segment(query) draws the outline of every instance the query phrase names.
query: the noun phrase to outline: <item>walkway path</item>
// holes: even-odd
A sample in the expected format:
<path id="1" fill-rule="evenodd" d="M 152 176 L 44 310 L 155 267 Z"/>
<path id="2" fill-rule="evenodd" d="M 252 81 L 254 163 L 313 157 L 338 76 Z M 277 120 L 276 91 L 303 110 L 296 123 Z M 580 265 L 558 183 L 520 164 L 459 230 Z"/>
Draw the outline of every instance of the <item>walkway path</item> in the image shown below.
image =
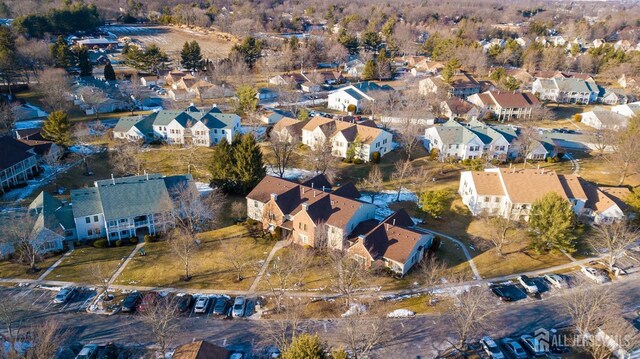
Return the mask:
<path id="1" fill-rule="evenodd" d="M 474 262 L 472 257 L 465 244 L 459 240 L 455 238 L 439 232 L 418 227 L 414 228 L 423 232 L 430 233 L 449 240 L 453 242 L 459 246 L 462 250 L 470 266 L 476 280 L 481 280 L 483 279 L 478 270 Z"/>
<path id="2" fill-rule="evenodd" d="M 120 264 L 120 265 L 114 273 L 109 281 L 109 286 L 111 286 L 116 279 L 122 272 L 137 253 L 139 253 L 140 249 L 144 246 L 146 242 L 143 241 L 136 245 L 136 246 L 132 251 L 125 261 Z"/>
<path id="3" fill-rule="evenodd" d="M 269 264 L 276 252 L 280 249 L 289 245 L 291 242 L 290 240 L 286 241 L 281 240 L 276 243 L 270 252 L 254 281 L 248 290 L 250 293 L 254 292 L 257 287 Z"/>
<path id="4" fill-rule="evenodd" d="M 66 253 L 59 259 L 41 275 L 38 277 L 37 282 L 41 282 L 67 257 L 72 254 L 73 250 L 71 250 Z"/>
<path id="5" fill-rule="evenodd" d="M 579 173 L 580 169 L 580 165 L 578 161 L 569 153 L 566 153 L 565 155 L 571 162 L 573 170 L 572 174 L 575 175 L 576 175 Z"/>

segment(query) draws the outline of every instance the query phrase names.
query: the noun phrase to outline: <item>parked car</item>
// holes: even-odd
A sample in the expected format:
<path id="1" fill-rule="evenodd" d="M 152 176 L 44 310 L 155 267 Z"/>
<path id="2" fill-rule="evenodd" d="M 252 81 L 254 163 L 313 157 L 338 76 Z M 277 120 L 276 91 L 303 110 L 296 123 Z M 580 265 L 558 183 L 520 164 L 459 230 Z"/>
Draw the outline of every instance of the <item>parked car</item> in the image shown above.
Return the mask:
<path id="1" fill-rule="evenodd" d="M 66 303 L 71 300 L 76 293 L 76 289 L 72 287 L 63 287 L 58 293 L 55 297 L 54 299 L 54 303 L 63 304 L 61 303 Z"/>
<path id="2" fill-rule="evenodd" d="M 497 344 L 493 339 L 488 336 L 484 336 L 480 341 L 480 345 L 481 344 L 483 349 L 491 359 L 504 359 L 505 357 L 504 353 L 500 350 Z"/>
<path id="3" fill-rule="evenodd" d="M 159 294 L 156 292 L 149 292 L 145 294 L 137 308 L 138 311 L 143 312 L 148 308 L 151 306 L 156 305 L 159 300 Z"/>
<path id="4" fill-rule="evenodd" d="M 510 355 L 512 357 L 516 359 L 524 359 L 528 358 L 528 356 L 526 352 L 518 342 L 510 338 L 506 338 L 502 340 L 502 342 L 503 346 Z"/>
<path id="5" fill-rule="evenodd" d="M 211 302 L 209 297 L 207 296 L 200 296 L 196 301 L 194 308 L 194 313 L 206 313 L 208 310 Z"/>
<path id="6" fill-rule="evenodd" d="M 233 306 L 233 310 L 232 313 L 233 317 L 242 317 L 244 314 L 245 305 L 246 301 L 244 296 L 239 296 L 235 298 Z"/>
<path id="7" fill-rule="evenodd" d="M 139 292 L 135 291 L 127 295 L 127 296 L 122 303 L 121 308 L 122 312 L 130 312 L 135 311 L 136 308 L 140 302 L 142 298 L 142 294 Z"/>
<path id="8" fill-rule="evenodd" d="M 517 278 L 519 283 L 522 285 L 529 294 L 535 294 L 539 292 L 539 289 L 534 281 L 532 281 L 529 277 L 525 275 L 522 275 Z"/>
<path id="9" fill-rule="evenodd" d="M 537 357 L 545 356 L 547 353 L 547 351 L 543 349 L 541 343 L 535 338 L 530 335 L 522 335 L 520 338 L 520 342 L 522 343 L 523 347 L 527 349 L 531 354 Z"/>
<path id="10" fill-rule="evenodd" d="M 599 284 L 607 282 L 610 280 L 606 272 L 602 270 L 591 267 L 583 267 L 581 270 L 587 277 L 593 280 L 597 283 Z"/>
<path id="11" fill-rule="evenodd" d="M 226 297 L 222 297 L 218 298 L 213 308 L 213 309 L 212 313 L 216 315 L 226 315 L 228 312 L 231 305 L 230 300 L 230 298 Z"/>
<path id="12" fill-rule="evenodd" d="M 98 349 L 98 345 L 96 344 L 85 344 L 75 359 L 93 359 L 97 357 Z"/>
<path id="13" fill-rule="evenodd" d="M 246 317 L 250 317 L 254 312 L 255 307 L 254 300 L 247 300 L 245 301 L 245 305 L 244 316 Z"/>
<path id="14" fill-rule="evenodd" d="M 568 285 L 566 279 L 560 275 L 554 274 L 546 274 L 545 276 L 544 274 L 544 279 L 552 286 L 559 289 L 568 287 Z"/>
<path id="15" fill-rule="evenodd" d="M 185 295 L 177 297 L 177 307 L 180 312 L 188 312 L 193 304 L 194 299 L 192 295 L 188 294 L 185 294 Z"/>

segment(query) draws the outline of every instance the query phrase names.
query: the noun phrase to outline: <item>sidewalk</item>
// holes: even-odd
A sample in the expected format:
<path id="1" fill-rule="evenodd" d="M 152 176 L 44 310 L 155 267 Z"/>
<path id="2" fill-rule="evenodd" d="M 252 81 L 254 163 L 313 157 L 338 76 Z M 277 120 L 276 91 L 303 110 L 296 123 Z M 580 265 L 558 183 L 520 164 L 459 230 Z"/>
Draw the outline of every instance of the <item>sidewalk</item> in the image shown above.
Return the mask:
<path id="1" fill-rule="evenodd" d="M 481 280 L 483 279 L 478 270 L 474 262 L 472 257 L 465 244 L 459 240 L 455 238 L 445 234 L 439 232 L 418 227 L 414 227 L 414 229 L 427 233 L 433 234 L 440 237 L 447 239 L 453 242 L 459 246 L 462 250 L 470 266 L 476 280 Z"/>
<path id="2" fill-rule="evenodd" d="M 138 243 L 124 262 L 120 264 L 120 265 L 116 270 L 109 281 L 109 286 L 111 286 L 115 280 L 122 272 L 137 253 L 139 253 L 140 249 L 144 246 L 146 242 L 142 242 Z"/>
<path id="3" fill-rule="evenodd" d="M 267 269 L 273 257 L 278 250 L 291 244 L 291 240 L 287 241 L 278 241 L 274 246 L 270 252 L 254 281 L 250 287 L 248 291 L 250 293 L 254 292 L 259 283 Z"/>

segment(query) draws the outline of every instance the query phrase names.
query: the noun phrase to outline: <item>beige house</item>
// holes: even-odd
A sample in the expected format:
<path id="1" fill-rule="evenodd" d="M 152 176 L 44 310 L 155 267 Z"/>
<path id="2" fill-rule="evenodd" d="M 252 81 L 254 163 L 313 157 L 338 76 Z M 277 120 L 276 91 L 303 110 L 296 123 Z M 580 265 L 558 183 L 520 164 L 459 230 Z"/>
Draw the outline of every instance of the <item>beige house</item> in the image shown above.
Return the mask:
<path id="1" fill-rule="evenodd" d="M 488 91 L 480 94 L 475 94 L 468 97 L 468 101 L 479 107 L 492 112 L 499 121 L 503 121 L 511 119 L 521 119 L 530 118 L 533 109 L 540 105 L 539 101 L 532 93 L 526 92 L 519 93 L 515 92 Z"/>
<path id="2" fill-rule="evenodd" d="M 425 78 L 419 82 L 419 92 L 424 95 L 432 93 L 446 93 L 449 97 L 453 96 L 462 98 L 466 98 L 481 91 L 481 86 L 471 75 L 464 72 L 460 72 L 453 77 L 450 83 L 446 83 L 441 76 Z"/>

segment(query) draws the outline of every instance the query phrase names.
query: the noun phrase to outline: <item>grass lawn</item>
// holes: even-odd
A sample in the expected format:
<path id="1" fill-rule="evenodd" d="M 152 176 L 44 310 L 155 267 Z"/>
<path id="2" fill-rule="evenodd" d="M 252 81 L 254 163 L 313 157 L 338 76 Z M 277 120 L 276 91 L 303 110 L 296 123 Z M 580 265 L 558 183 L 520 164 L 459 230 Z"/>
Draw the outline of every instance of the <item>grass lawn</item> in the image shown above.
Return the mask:
<path id="1" fill-rule="evenodd" d="M 432 297 L 428 295 L 417 296 L 393 301 L 387 301 L 382 304 L 384 312 L 388 313 L 398 309 L 406 309 L 412 311 L 417 314 L 429 314 L 444 313 L 451 303 L 452 299 L 447 297 L 438 297 L 434 304 L 430 305 L 429 303 Z"/>
<path id="2" fill-rule="evenodd" d="M 191 271 L 192 279 L 186 283 L 181 278 L 184 274 L 184 267 L 181 261 L 174 255 L 165 241 L 147 243 L 145 247 L 147 255 L 143 257 L 137 256 L 129 263 L 122 273 L 116 280 L 116 284 L 158 287 L 168 287 L 202 289 L 237 290 L 247 290 L 253 282 L 260 263 L 265 260 L 274 243 L 248 237 L 245 227 L 241 226 L 232 226 L 200 234 L 201 246 L 191 259 Z M 236 274 L 232 265 L 226 259 L 225 252 L 230 252 L 245 259 L 248 264 L 242 273 L 244 280 L 236 282 Z M 219 240 L 224 240 L 229 247 L 223 249 Z"/>
<path id="3" fill-rule="evenodd" d="M 207 182 L 210 176 L 209 171 L 209 165 L 213 159 L 213 148 L 203 147 L 198 147 L 186 148 L 171 146 L 154 146 L 149 149 L 138 152 L 144 164 L 144 168 L 149 173 L 161 173 L 165 175 L 180 174 L 189 173 L 188 168 L 190 162 L 191 172 L 195 180 Z"/>
<path id="4" fill-rule="evenodd" d="M 92 246 L 83 246 L 76 249 L 57 266 L 45 279 L 50 280 L 67 281 L 87 284 L 91 284 L 97 281 L 92 275 L 93 267 L 96 263 L 103 263 L 106 271 L 113 273 L 118 267 L 122 263 L 135 247 L 129 246 L 102 248 L 96 248 Z"/>
<path id="5" fill-rule="evenodd" d="M 37 265 L 41 270 L 35 273 L 27 273 L 28 266 L 11 261 L 7 260 L 0 261 L 0 278 L 9 278 L 32 279 L 36 279 L 40 276 L 52 265 L 60 258 L 60 255 L 56 255 L 51 257 L 46 258 L 37 264 Z"/>

